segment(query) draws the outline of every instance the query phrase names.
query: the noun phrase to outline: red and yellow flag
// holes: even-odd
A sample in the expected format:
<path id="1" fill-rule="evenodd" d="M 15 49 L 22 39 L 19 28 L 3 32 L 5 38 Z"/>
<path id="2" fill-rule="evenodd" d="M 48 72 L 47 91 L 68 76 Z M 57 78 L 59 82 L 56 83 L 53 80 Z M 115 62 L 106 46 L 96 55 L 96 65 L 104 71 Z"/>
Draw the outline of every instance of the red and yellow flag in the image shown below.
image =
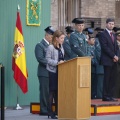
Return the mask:
<path id="1" fill-rule="evenodd" d="M 21 13 L 17 12 L 17 16 L 16 25 L 15 31 L 14 46 L 12 60 L 12 69 L 14 73 L 14 78 L 16 82 L 19 86 L 23 92 L 24 93 L 26 93 L 28 90 L 27 78 L 28 78 L 26 63 L 26 57 L 25 52 L 24 39 L 23 37 L 22 26 L 20 18 L 20 14 Z"/>

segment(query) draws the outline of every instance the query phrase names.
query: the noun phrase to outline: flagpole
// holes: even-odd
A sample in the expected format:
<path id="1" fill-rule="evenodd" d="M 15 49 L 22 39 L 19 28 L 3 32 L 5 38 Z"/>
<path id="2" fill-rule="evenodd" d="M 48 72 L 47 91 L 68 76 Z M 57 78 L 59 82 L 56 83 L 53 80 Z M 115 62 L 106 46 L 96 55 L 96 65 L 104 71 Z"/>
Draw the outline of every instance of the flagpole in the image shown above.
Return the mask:
<path id="1" fill-rule="evenodd" d="M 24 108 L 20 107 L 19 102 L 18 92 L 19 86 L 17 84 L 17 104 L 15 109 L 18 110 L 24 110 L 22 109 Z"/>
<path id="2" fill-rule="evenodd" d="M 14 73 L 14 76 L 13 74 L 16 84 L 17 82 L 16 98 L 17 96 L 17 104 L 16 108 L 13 109 L 20 110 L 23 108 L 21 106 L 20 108 L 19 101 L 19 88 L 21 88 L 22 92 L 25 94 L 28 90 L 28 86 L 27 81 L 28 75 L 26 65 L 26 58 L 25 53 L 24 42 L 22 30 L 22 26 L 19 12 L 20 8 L 19 3 L 17 7 L 17 12 L 16 27 L 15 31 L 14 46 L 13 50 L 12 63 L 12 69 Z"/>
<path id="3" fill-rule="evenodd" d="M 18 110 L 22 110 L 24 108 L 20 107 L 19 102 L 18 92 L 19 86 L 17 84 L 17 101 L 16 108 L 14 109 Z M 18 12 L 20 9 L 20 7 L 18 3 L 17 10 Z"/>

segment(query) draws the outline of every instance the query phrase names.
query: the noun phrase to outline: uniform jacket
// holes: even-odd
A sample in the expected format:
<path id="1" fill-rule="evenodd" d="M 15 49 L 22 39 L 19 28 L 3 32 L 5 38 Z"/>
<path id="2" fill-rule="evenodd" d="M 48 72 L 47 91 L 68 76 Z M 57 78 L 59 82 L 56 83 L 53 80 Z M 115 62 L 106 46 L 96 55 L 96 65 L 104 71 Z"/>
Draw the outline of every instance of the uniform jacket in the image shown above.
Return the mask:
<path id="1" fill-rule="evenodd" d="M 114 43 L 113 43 L 111 38 L 107 30 L 104 30 L 100 35 L 99 39 L 101 46 L 101 63 L 105 66 L 112 66 L 114 64 L 113 60 L 114 56 L 118 54 L 118 47 L 115 35 L 113 33 L 114 39 Z"/>
<path id="2" fill-rule="evenodd" d="M 117 42 L 119 48 L 118 53 L 118 55 L 119 59 L 117 65 L 117 69 L 120 74 L 120 42 L 118 40 Z"/>
<path id="3" fill-rule="evenodd" d="M 101 53 L 101 47 L 99 41 L 98 37 L 97 39 L 96 37 L 95 44 L 95 48 L 96 48 L 95 52 L 98 63 L 96 67 L 96 74 L 104 74 L 104 72 L 103 65 L 100 65 L 100 61 Z"/>
<path id="4" fill-rule="evenodd" d="M 38 63 L 38 68 L 37 75 L 39 76 L 43 76 L 48 77 L 48 71 L 46 69 L 47 61 L 45 57 L 46 55 L 47 47 L 49 46 L 45 41 L 43 38 L 42 41 L 35 46 L 35 56 L 39 64 Z"/>
<path id="5" fill-rule="evenodd" d="M 64 40 L 63 46 L 65 53 L 65 60 L 69 60 L 69 59 L 73 58 L 72 55 L 72 51 L 70 45 L 68 36 L 66 36 Z"/>
<path id="6" fill-rule="evenodd" d="M 76 32 L 71 33 L 69 43 L 70 41 L 70 45 L 73 53 L 72 52 L 73 56 L 74 57 L 80 56 L 79 57 L 87 56 L 87 46 L 86 35 L 82 33 L 79 33 L 78 31 L 74 31 Z"/>
<path id="7" fill-rule="evenodd" d="M 53 45 L 49 45 L 49 47 L 47 49 L 46 55 L 47 63 L 47 67 L 46 68 L 48 71 L 56 73 L 57 69 L 58 59 L 58 51 Z M 63 54 L 64 57 L 64 51 L 63 46 L 61 46 L 61 50 Z"/>
<path id="8" fill-rule="evenodd" d="M 118 48 L 119 48 L 118 53 L 119 59 L 120 57 L 120 42 L 118 41 L 117 40 Z"/>

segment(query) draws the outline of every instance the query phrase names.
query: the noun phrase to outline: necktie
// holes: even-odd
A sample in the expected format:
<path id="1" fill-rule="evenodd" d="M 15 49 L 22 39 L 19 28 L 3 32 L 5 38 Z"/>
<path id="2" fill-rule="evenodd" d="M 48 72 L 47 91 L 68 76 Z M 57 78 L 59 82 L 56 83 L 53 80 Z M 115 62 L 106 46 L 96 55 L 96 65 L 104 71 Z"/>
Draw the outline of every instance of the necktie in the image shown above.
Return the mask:
<path id="1" fill-rule="evenodd" d="M 111 31 L 110 34 L 113 44 L 114 43 L 114 39 L 113 34 Z"/>

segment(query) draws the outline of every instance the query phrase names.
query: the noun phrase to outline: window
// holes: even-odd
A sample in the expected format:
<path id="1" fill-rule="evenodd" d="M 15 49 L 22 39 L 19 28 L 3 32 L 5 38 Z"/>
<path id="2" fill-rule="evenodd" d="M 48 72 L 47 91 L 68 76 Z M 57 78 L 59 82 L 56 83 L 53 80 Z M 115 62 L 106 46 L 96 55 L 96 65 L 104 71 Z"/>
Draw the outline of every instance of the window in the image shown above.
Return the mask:
<path id="1" fill-rule="evenodd" d="M 81 15 L 81 0 L 58 0 L 58 28 L 62 30 L 64 30 L 65 26 L 71 25 L 71 23 L 72 19 L 76 17 L 80 17 Z"/>
<path id="2" fill-rule="evenodd" d="M 115 3 L 115 16 L 116 18 L 120 18 L 120 0 L 116 0 Z"/>
<path id="3" fill-rule="evenodd" d="M 71 22 L 74 18 L 81 17 L 81 0 L 58 0 L 58 29 L 63 30 L 64 32 L 64 28 L 69 25 L 72 26 L 73 24 Z M 85 27 L 91 27 L 93 28 L 101 26 L 101 18 L 92 18 L 88 16 L 89 17 L 83 17 L 85 20 Z"/>

